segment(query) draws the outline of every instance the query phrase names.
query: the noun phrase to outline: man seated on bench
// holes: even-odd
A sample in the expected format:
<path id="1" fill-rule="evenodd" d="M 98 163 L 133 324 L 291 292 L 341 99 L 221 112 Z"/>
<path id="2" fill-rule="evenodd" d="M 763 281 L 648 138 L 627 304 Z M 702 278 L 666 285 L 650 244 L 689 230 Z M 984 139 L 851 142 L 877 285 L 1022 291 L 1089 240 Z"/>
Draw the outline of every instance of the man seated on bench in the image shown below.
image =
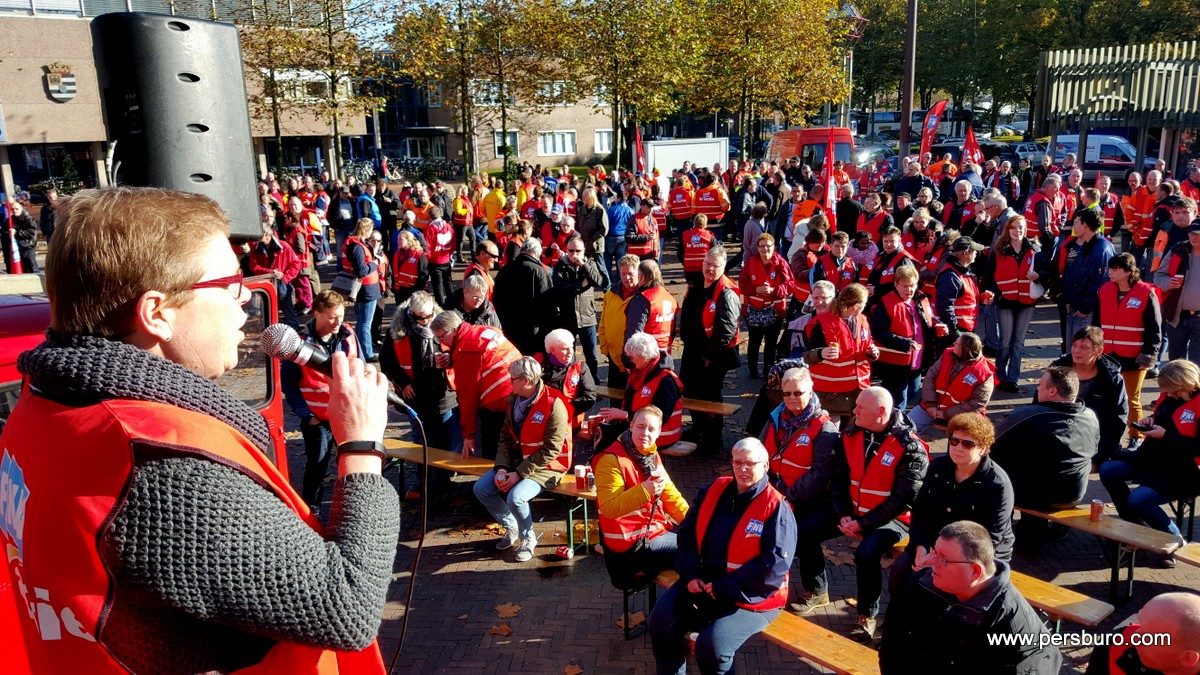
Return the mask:
<path id="1" fill-rule="evenodd" d="M 571 467 L 571 443 L 570 424 L 566 407 L 542 382 L 540 365 L 531 357 L 521 357 L 510 365 L 508 370 L 512 383 L 512 393 L 508 400 L 508 414 L 504 421 L 496 454 L 496 465 L 475 483 L 474 492 L 498 523 L 505 527 L 505 533 L 496 546 L 498 550 L 507 550 L 520 542 L 515 555 L 516 563 L 531 560 L 537 542 L 529 503 L 544 490 L 554 488 Z"/>
<path id="2" fill-rule="evenodd" d="M 883 583 L 882 557 L 908 535 L 909 511 L 921 487 L 928 465 L 928 448 L 916 434 L 907 417 L 894 407 L 890 393 L 882 387 L 874 386 L 861 391 L 855 402 L 853 422 L 839 439 L 837 464 L 832 483 L 833 507 L 826 519 L 807 519 L 798 534 L 797 557 L 801 559 L 802 570 L 819 569 L 814 588 L 827 588 L 824 554 L 820 548 L 823 541 L 843 535 L 862 539 L 855 552 L 857 587 L 857 638 L 866 641 L 873 640 Z M 801 608 L 800 615 L 806 614 L 829 602 L 826 595 L 816 597 Z"/>
<path id="3" fill-rule="evenodd" d="M 597 393 L 594 375 L 585 361 L 576 354 L 574 342 L 575 338 L 570 331 L 560 328 L 549 332 L 544 340 L 545 350 L 533 356 L 543 368 L 543 380 L 556 394 L 561 396 L 569 414 L 573 435 L 579 431 L 585 413 L 593 407 L 597 399 Z"/>
<path id="4" fill-rule="evenodd" d="M 605 447 L 627 427 L 631 413 L 648 405 L 653 405 L 663 411 L 665 416 L 658 442 L 660 449 L 669 447 L 681 439 L 682 427 L 682 383 L 674 371 L 671 357 L 667 351 L 660 349 L 656 338 L 644 332 L 635 332 L 627 339 L 624 350 L 629 365 L 628 380 L 621 408 L 604 407 L 596 413 L 603 426 L 597 447 Z"/>
<path id="5" fill-rule="evenodd" d="M 650 615 L 649 626 L 658 675 L 686 674 L 687 633 L 698 632 L 694 651 L 701 673 L 723 674 L 731 670 L 735 653 L 748 638 L 766 628 L 777 617 L 788 598 L 788 573 L 796 541 L 796 522 L 782 495 L 767 480 L 768 454 L 759 440 L 745 437 L 732 448 L 733 477 L 720 477 L 699 492 L 678 531 L 679 553 L 676 564 L 680 579 L 663 595 Z"/>
<path id="6" fill-rule="evenodd" d="M 983 344 L 975 333 L 963 332 L 955 339 L 952 346 L 941 354 L 925 374 L 919 403 L 908 413 L 921 438 L 929 438 L 934 434 L 934 424 L 944 424 L 959 413 L 972 412 L 984 415 L 993 392 L 993 379 L 994 367 L 982 354 Z"/>
<path id="7" fill-rule="evenodd" d="M 1042 512 L 1072 508 L 1085 496 L 1092 459 L 1099 448 L 1100 428 L 1096 414 L 1077 400 L 1079 390 L 1078 375 L 1069 367 L 1052 366 L 1045 369 L 1037 388 L 1038 403 L 1015 409 L 1004 421 L 998 431 L 991 458 L 1004 469 L 1012 481 L 1016 506 Z M 1047 520 L 1023 514 L 1016 527 L 1017 549 L 1032 555 L 1039 555 L 1047 536 Z M 1055 532 L 1064 536 L 1070 531 L 1064 528 Z"/>
<path id="8" fill-rule="evenodd" d="M 969 521 L 958 521 L 943 527 L 932 549 L 917 561 L 918 571 L 910 576 L 901 592 L 891 596 L 880 649 L 880 670 L 883 675 L 905 674 L 914 672 L 991 674 L 1058 675 L 1063 657 L 1057 647 L 1038 644 L 1048 632 L 1037 614 L 1012 584 L 1008 563 L 994 558 L 991 534 L 982 525 Z M 996 640 L 1013 636 L 1030 642 L 1011 642 Z"/>
<path id="9" fill-rule="evenodd" d="M 614 586 L 625 591 L 638 588 L 648 580 L 652 582 L 661 570 L 674 568 L 678 546 L 674 527 L 682 522 L 688 511 L 688 504 L 668 475 L 656 447 L 662 423 L 663 412 L 652 405 L 636 411 L 630 426 L 612 445 L 596 454 L 591 460 L 595 475 L 599 524 L 604 552 L 604 562 Z"/>
<path id="10" fill-rule="evenodd" d="M 1136 623 L 1131 623 L 1119 631 L 1125 638 L 1122 646 L 1099 645 L 1092 651 L 1086 675 L 1200 675 L 1200 596 L 1193 593 L 1173 592 L 1159 595 L 1147 602 L 1137 614 Z M 1134 635 L 1139 635 L 1138 641 L 1149 644 L 1134 644 Z M 1165 634 L 1169 640 L 1158 637 Z"/>

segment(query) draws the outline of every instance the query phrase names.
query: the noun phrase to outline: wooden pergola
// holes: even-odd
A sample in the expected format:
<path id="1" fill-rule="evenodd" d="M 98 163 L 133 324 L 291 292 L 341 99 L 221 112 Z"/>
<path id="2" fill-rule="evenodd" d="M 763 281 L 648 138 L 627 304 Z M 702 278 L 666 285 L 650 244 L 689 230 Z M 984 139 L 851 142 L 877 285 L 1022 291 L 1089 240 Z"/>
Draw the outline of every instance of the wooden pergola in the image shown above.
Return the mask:
<path id="1" fill-rule="evenodd" d="M 1078 124 L 1081 153 L 1086 146 L 1087 128 L 1092 125 L 1137 127 L 1139 131 L 1135 166 L 1140 167 L 1145 156 L 1147 132 L 1151 129 L 1162 129 L 1163 158 L 1172 167 L 1177 161 L 1178 144 L 1172 142 L 1179 130 L 1200 129 L 1200 40 L 1182 42 L 1050 51 L 1041 53 L 1036 86 L 1037 96 L 1032 118 L 1034 137 L 1051 136 L 1051 148 L 1058 134 Z"/>

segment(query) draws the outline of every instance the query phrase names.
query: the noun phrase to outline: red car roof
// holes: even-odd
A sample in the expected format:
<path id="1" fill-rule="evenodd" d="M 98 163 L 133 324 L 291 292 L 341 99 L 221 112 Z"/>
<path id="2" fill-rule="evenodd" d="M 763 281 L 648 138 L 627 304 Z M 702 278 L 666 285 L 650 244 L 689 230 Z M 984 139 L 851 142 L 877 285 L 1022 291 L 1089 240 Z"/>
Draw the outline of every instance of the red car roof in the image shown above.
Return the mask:
<path id="1" fill-rule="evenodd" d="M 16 367 L 16 361 L 19 354 L 40 344 L 44 338 L 44 333 L 50 322 L 50 308 L 47 296 L 43 294 L 31 294 L 27 295 L 0 295 L 0 384 L 21 380 Z"/>

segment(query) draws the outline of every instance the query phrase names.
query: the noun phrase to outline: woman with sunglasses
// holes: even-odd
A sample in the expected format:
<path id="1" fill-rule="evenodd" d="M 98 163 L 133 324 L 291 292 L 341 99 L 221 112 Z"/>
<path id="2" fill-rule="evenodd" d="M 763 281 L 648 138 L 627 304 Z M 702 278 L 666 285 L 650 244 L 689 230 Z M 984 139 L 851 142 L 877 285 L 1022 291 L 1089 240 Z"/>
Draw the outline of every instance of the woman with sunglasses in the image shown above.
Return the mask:
<path id="1" fill-rule="evenodd" d="M 229 242 L 229 218 L 207 197 L 152 188 L 122 187 L 80 191 L 56 207 L 57 235 L 46 264 L 52 323 L 44 343 L 20 356 L 20 369 L 29 385 L 0 437 L 8 505 L 19 499 L 26 528 L 6 518 L 0 539 L 17 556 L 8 561 L 42 608 L 72 619 L 54 642 L 38 640 L 39 628 L 23 611 L 18 619 L 32 658 L 46 672 L 315 672 L 335 660 L 341 672 L 384 673 L 376 638 L 392 570 L 400 516 L 395 491 L 381 475 L 387 382 L 373 367 L 335 353 L 326 413 L 335 438 L 341 443 L 328 531 L 271 463 L 277 435 L 259 413 L 212 382 L 238 364 L 249 294 Z"/>
<path id="2" fill-rule="evenodd" d="M 908 547 L 891 568 L 890 588 L 895 592 L 914 569 L 924 567 L 942 528 L 951 523 L 962 520 L 974 521 L 986 528 L 991 537 L 996 559 L 1007 562 L 1011 560 L 1015 538 L 1012 520 L 1014 497 L 1012 485 L 1007 473 L 988 457 L 995 435 L 994 426 L 988 418 L 976 412 L 967 412 L 952 416 L 947 425 L 948 453 L 931 461 L 920 491 L 913 504 Z"/>

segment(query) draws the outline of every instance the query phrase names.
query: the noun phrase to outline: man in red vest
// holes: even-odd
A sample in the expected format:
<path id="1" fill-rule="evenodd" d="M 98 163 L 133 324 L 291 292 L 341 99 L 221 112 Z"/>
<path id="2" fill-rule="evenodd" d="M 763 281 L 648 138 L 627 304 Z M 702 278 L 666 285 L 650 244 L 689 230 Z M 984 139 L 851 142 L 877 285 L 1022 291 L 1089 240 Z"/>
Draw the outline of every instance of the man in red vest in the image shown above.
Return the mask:
<path id="1" fill-rule="evenodd" d="M 507 413 L 497 449 L 494 468 L 480 477 L 474 486 L 474 493 L 506 532 L 495 547 L 502 552 L 516 545 L 515 562 L 529 561 L 537 544 L 529 503 L 544 490 L 556 487 L 571 467 L 572 437 L 568 411 L 561 397 L 553 393 L 542 381 L 540 365 L 531 357 L 522 357 L 508 365 L 507 374 L 512 382 L 512 393 L 507 400 Z"/>
<path id="2" fill-rule="evenodd" d="M 795 549 L 796 521 L 782 494 L 768 482 L 768 453 L 759 440 L 747 437 L 736 444 L 732 451 L 733 476 L 720 477 L 701 491 L 677 532 L 679 552 L 676 562 L 679 579 L 654 606 L 648 625 L 658 673 L 684 672 L 688 651 L 688 633 L 698 631 L 693 650 L 702 673 L 724 673 L 731 670 L 736 653 L 745 640 L 766 628 L 777 617 L 787 601 L 790 554 Z"/>
<path id="3" fill-rule="evenodd" d="M 928 468 L 927 446 L 918 436 L 905 414 L 894 407 L 891 395 L 881 387 L 869 387 L 861 392 L 856 400 L 853 423 L 844 431 L 839 443 L 838 462 L 832 483 L 833 505 L 823 514 L 819 513 L 805 519 L 799 526 L 797 555 L 802 581 L 811 593 L 797 612 L 803 616 L 829 603 L 827 574 L 821 542 L 844 534 L 861 540 L 854 554 L 857 584 L 857 608 L 856 637 L 863 640 L 873 640 L 883 583 L 882 557 L 908 535 L 909 512 Z"/>
<path id="4" fill-rule="evenodd" d="M 1106 644 L 1094 648 L 1086 672 L 1096 675 L 1197 675 L 1200 670 L 1200 596 L 1190 592 L 1171 592 L 1155 596 L 1137 612 L 1137 623 L 1128 624 L 1118 632 L 1124 637 L 1121 646 Z"/>

